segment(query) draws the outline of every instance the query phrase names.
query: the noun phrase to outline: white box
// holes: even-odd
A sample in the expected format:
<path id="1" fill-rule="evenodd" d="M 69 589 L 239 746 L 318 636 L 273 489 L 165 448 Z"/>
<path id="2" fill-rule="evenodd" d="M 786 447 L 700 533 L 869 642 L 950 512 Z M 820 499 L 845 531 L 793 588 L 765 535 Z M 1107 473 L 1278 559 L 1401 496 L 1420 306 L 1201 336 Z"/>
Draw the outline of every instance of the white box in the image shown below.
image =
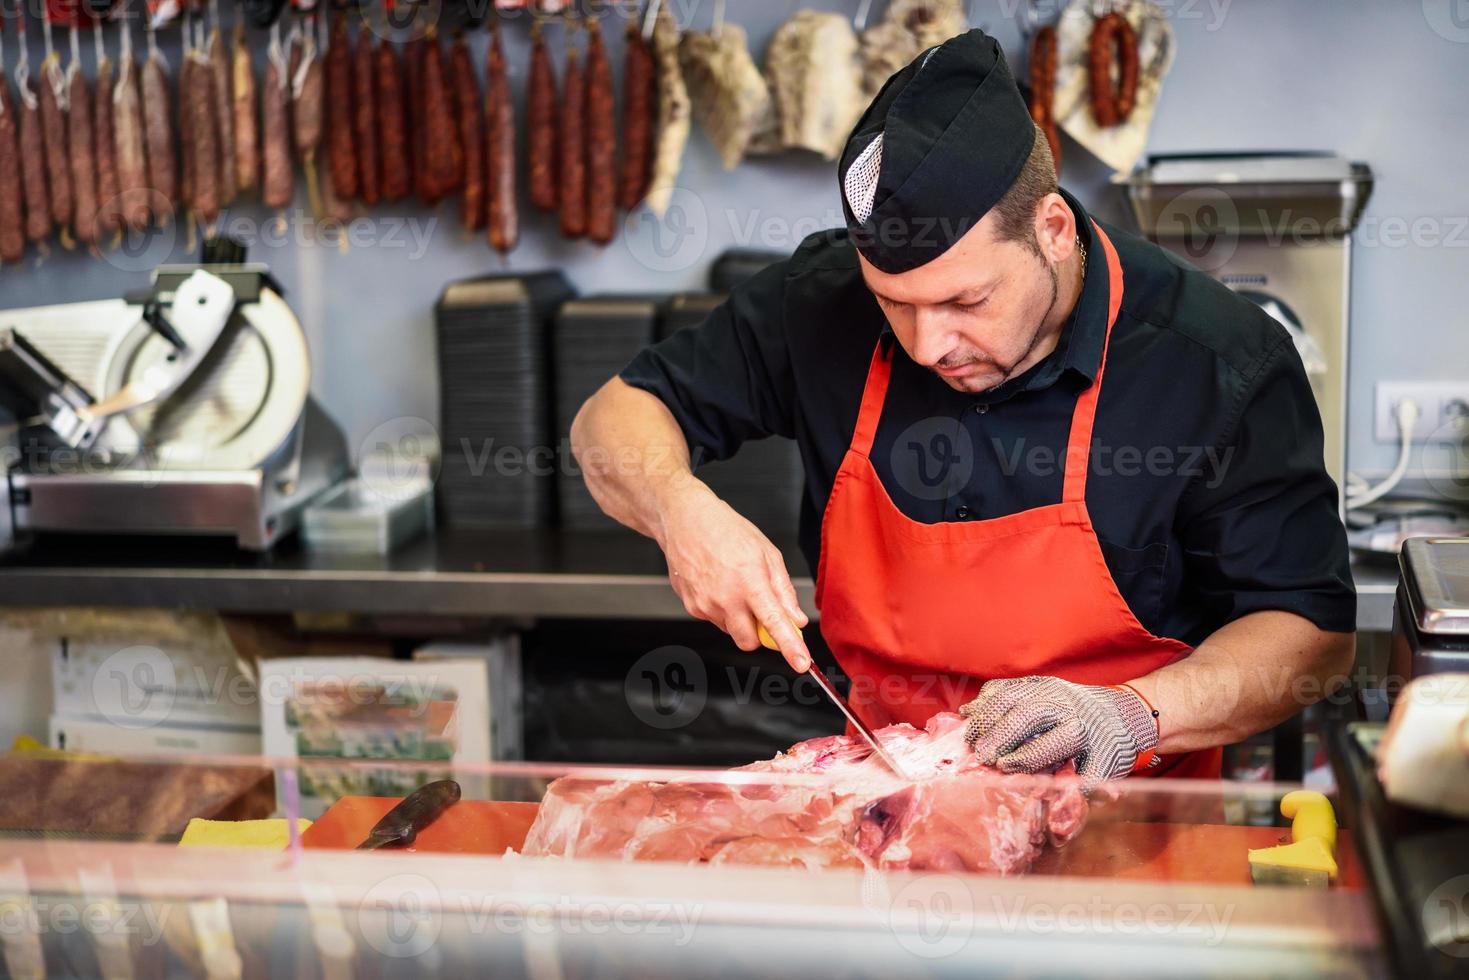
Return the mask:
<path id="1" fill-rule="evenodd" d="M 508 633 L 497 637 L 479 640 L 434 641 L 414 650 L 413 657 L 416 662 L 444 660 L 480 660 L 485 663 L 489 693 L 490 758 L 497 761 L 522 761 L 524 757 L 523 689 L 520 633 Z"/>
<path id="2" fill-rule="evenodd" d="M 64 716 L 102 718 L 122 728 L 147 728 L 160 723 L 178 726 L 217 725 L 259 729 L 260 709 L 255 684 L 240 671 L 234 652 L 215 643 L 138 642 L 138 632 L 111 640 L 94 635 L 83 638 L 59 638 L 52 654 L 53 713 Z"/>
<path id="3" fill-rule="evenodd" d="M 110 755 L 242 755 L 259 756 L 263 740 L 258 730 L 178 726 L 159 724 L 148 727 L 123 727 L 102 719 L 89 719 L 51 715 L 49 743 L 53 748 Z"/>

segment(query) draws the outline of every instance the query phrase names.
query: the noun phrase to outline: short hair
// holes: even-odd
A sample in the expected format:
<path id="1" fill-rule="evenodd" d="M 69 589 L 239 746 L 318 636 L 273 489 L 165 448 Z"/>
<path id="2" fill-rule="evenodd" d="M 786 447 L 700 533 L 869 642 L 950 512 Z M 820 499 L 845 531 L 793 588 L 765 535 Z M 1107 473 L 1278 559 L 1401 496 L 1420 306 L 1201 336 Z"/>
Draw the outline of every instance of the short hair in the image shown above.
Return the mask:
<path id="1" fill-rule="evenodd" d="M 1039 125 L 1034 125 L 1034 140 L 1031 151 L 1018 177 L 993 209 L 997 215 L 996 236 L 1000 241 L 1026 243 L 1039 252 L 1034 221 L 1040 203 L 1045 196 L 1058 191 L 1057 174 L 1048 139 Z"/>

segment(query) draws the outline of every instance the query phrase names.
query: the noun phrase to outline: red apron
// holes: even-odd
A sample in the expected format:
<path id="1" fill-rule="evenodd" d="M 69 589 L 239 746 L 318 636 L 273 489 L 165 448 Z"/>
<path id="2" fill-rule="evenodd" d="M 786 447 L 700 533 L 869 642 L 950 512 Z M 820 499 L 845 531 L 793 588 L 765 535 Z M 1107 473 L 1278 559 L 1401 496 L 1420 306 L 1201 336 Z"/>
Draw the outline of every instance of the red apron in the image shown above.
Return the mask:
<path id="1" fill-rule="evenodd" d="M 836 475 L 824 515 L 816 590 L 822 633 L 852 683 L 851 704 L 874 728 L 901 721 L 920 726 L 937 711 L 952 711 L 973 698 L 987 679 L 1049 674 L 1080 684 L 1115 684 L 1133 680 L 1190 654 L 1184 642 L 1151 634 L 1137 620 L 1112 580 L 1084 500 L 1093 423 L 1106 360 L 1106 340 L 1094 383 L 1077 398 L 1068 443 L 1061 502 L 989 520 L 921 524 L 902 515 L 885 491 L 869 458 L 890 378 L 891 353 L 880 340 L 869 370 L 852 442 Z M 1165 757 L 1148 775 L 1220 778 L 1220 748 Z M 1119 258 L 1109 238 L 1093 223 L 1108 262 L 1108 339 L 1121 304 L 1123 280 Z"/>

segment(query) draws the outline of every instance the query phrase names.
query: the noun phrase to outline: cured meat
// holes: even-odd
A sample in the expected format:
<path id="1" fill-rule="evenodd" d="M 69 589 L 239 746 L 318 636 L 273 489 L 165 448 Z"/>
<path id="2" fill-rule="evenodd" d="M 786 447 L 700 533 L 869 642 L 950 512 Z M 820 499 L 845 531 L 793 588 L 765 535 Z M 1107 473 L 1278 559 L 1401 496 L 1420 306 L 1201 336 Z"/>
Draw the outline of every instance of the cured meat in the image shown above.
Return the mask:
<path id="1" fill-rule="evenodd" d="M 1092 111 L 1097 124 L 1103 128 L 1118 125 L 1128 120 L 1135 105 L 1139 68 L 1139 55 L 1136 35 L 1126 17 L 1115 11 L 1104 15 L 1095 22 L 1089 41 L 1088 57 L 1089 83 Z M 1114 84 L 1114 60 L 1116 64 L 1116 80 Z"/>
<path id="2" fill-rule="evenodd" d="M 233 72 L 230 56 L 226 52 L 222 37 L 217 27 L 210 32 L 206 49 L 212 99 L 212 106 L 209 116 L 216 133 L 215 167 L 219 207 L 224 207 L 232 203 L 237 193 L 237 164 L 235 148 L 234 120 L 235 116 L 232 90 Z"/>
<path id="3" fill-rule="evenodd" d="M 97 193 L 96 151 L 91 91 L 81 70 L 75 42 L 76 35 L 73 27 L 73 55 L 67 70 L 67 155 L 74 198 L 73 231 L 77 241 L 84 245 L 93 245 L 98 241 L 99 205 Z"/>
<path id="4" fill-rule="evenodd" d="M 605 46 L 600 21 L 588 19 L 589 34 L 586 57 L 585 129 L 586 157 L 587 236 L 598 245 L 609 243 L 615 235 L 616 221 L 616 114 L 611 69 Z"/>
<path id="5" fill-rule="evenodd" d="M 963 32 L 969 27 L 961 0 L 892 0 L 886 7 L 882 21 L 863 32 L 860 39 L 860 53 L 864 99 L 871 100 L 891 75 L 902 69 L 923 51 Z"/>
<path id="6" fill-rule="evenodd" d="M 1038 29 L 1032 41 L 1029 68 L 1031 91 L 1031 112 L 1033 120 L 1040 126 L 1048 142 L 1056 172 L 1059 173 L 1061 164 L 1059 130 L 1054 111 L 1055 83 L 1058 53 L 1057 48 L 1058 38 L 1055 26 L 1047 25 Z"/>
<path id="7" fill-rule="evenodd" d="M 428 202 L 435 202 L 457 190 L 463 183 L 464 155 L 455 118 L 455 101 L 449 85 L 442 46 L 436 38 L 428 37 L 424 49 L 422 70 L 423 100 L 423 142 L 427 197 Z"/>
<path id="8" fill-rule="evenodd" d="M 325 86 L 324 69 L 318 52 L 314 28 L 308 28 L 293 52 L 293 60 L 299 56 L 299 63 L 294 66 L 291 73 L 291 109 L 290 116 L 295 151 L 302 164 L 313 214 L 319 217 L 325 215 L 325 207 L 320 191 L 317 166 L 317 154 L 322 140 Z"/>
<path id="9" fill-rule="evenodd" d="M 406 75 L 406 110 L 411 158 L 410 170 L 414 192 L 423 203 L 436 203 L 431 197 L 431 179 L 426 162 L 424 69 L 429 41 L 424 35 L 408 41 L 405 49 Z"/>
<path id="10" fill-rule="evenodd" d="M 178 203 L 177 162 L 174 145 L 174 134 L 168 82 L 161 53 L 154 48 L 150 52 L 142 73 L 142 87 L 148 180 L 152 191 L 154 217 L 161 221 L 169 217 Z"/>
<path id="11" fill-rule="evenodd" d="M 359 170 L 355 134 L 355 116 L 353 106 L 353 51 L 344 14 L 338 14 L 333 25 L 330 44 L 325 57 L 325 77 L 327 113 L 327 155 L 334 191 L 340 198 L 349 199 L 359 196 Z"/>
<path id="12" fill-rule="evenodd" d="M 527 109 L 528 142 L 527 146 L 529 194 L 532 206 L 541 210 L 552 210 L 557 207 L 556 154 L 557 122 L 556 118 L 557 100 L 556 84 L 548 49 L 538 19 L 532 29 L 533 40 L 528 82 Z"/>
<path id="13" fill-rule="evenodd" d="M 25 238 L 32 243 L 42 242 L 48 235 L 51 227 L 45 164 L 43 127 L 39 110 L 39 100 L 26 70 L 23 66 L 17 73 L 19 150 L 24 201 Z"/>
<path id="14" fill-rule="evenodd" d="M 294 175 L 291 152 L 290 95 L 289 66 L 277 31 L 273 35 L 267 54 L 267 65 L 261 94 L 262 108 L 262 201 L 268 208 L 281 209 L 290 206 L 294 196 Z"/>
<path id="15" fill-rule="evenodd" d="M 652 169 L 646 200 L 649 209 L 661 219 L 671 201 L 691 127 L 691 106 L 679 63 L 678 48 L 678 28 L 666 5 L 660 5 L 655 21 L 653 40 L 658 96 L 657 126 Z"/>
<path id="16" fill-rule="evenodd" d="M 188 85 L 180 94 L 181 118 L 188 118 L 187 139 L 183 144 L 192 191 L 190 202 L 192 208 L 204 222 L 212 222 L 218 217 L 221 207 L 220 175 L 221 163 L 218 126 L 214 114 L 216 104 L 213 88 L 214 77 L 208 57 L 203 49 L 195 49 L 185 57 Z"/>
<path id="17" fill-rule="evenodd" d="M 75 208 L 69 163 L 67 158 L 66 85 L 58 55 L 54 52 L 47 55 L 42 66 L 39 97 L 50 218 L 53 226 L 64 233 L 72 222 Z"/>
<path id="18" fill-rule="evenodd" d="M 857 737 L 833 736 L 801 742 L 774 759 L 740 768 L 741 773 L 772 773 L 770 782 L 600 781 L 570 775 L 551 783 L 522 851 L 533 856 L 833 867 L 958 871 L 1006 875 L 1025 873 L 1048 844 L 1060 845 L 1080 832 L 1088 810 L 1081 783 L 1073 774 L 1050 777 L 1010 776 L 981 766 L 963 739 L 965 720 L 956 713 L 940 713 L 921 730 L 902 723 L 879 730 L 876 735 L 915 783 L 894 776 Z M 782 779 L 789 774 L 823 779 Z"/>
<path id="19" fill-rule="evenodd" d="M 113 235 L 122 227 L 123 219 L 115 136 L 113 95 L 115 86 L 113 60 L 101 50 L 100 32 L 97 36 L 99 56 L 93 95 L 93 126 L 96 163 L 99 234 Z"/>
<path id="20" fill-rule="evenodd" d="M 382 197 L 389 201 L 397 201 L 408 195 L 413 185 L 411 131 L 405 98 L 407 85 L 403 64 L 393 44 L 385 41 L 378 47 L 376 76 L 379 137 L 382 167 Z"/>
<path id="21" fill-rule="evenodd" d="M 140 80 L 141 69 L 131 51 L 125 25 L 119 73 L 111 95 L 112 100 L 120 211 L 124 225 L 131 230 L 142 231 L 151 219 L 151 199 L 145 147 L 145 129 Z"/>
<path id="22" fill-rule="evenodd" d="M 237 24 L 234 35 L 232 62 L 232 103 L 235 180 L 237 193 L 255 191 L 259 183 L 260 160 L 257 94 L 251 53 L 245 42 L 242 25 Z"/>
<path id="23" fill-rule="evenodd" d="M 587 224 L 587 196 L 584 116 L 585 83 L 579 55 L 568 36 L 562 90 L 562 102 L 559 110 L 558 169 L 560 230 L 566 238 L 579 238 L 585 236 Z"/>
<path id="24" fill-rule="evenodd" d="M 653 52 L 633 21 L 628 24 L 625 38 L 622 123 L 623 131 L 623 156 L 617 203 L 624 210 L 630 211 L 641 202 L 646 193 L 651 170 L 657 92 Z"/>
<path id="25" fill-rule="evenodd" d="M 493 29 L 487 60 L 486 107 L 486 153 L 488 238 L 491 247 L 504 254 L 514 247 L 518 239 L 518 209 L 516 197 L 516 172 L 514 107 L 505 59 L 498 29 Z"/>
<path id="26" fill-rule="evenodd" d="M 20 151 L 18 118 L 15 103 L 11 96 L 9 80 L 0 69 L 0 262 L 14 263 L 20 260 L 24 252 L 25 242 L 23 180 L 21 172 L 22 162 Z"/>
<path id="27" fill-rule="evenodd" d="M 461 201 L 461 222 L 466 230 L 475 231 L 484 228 L 486 217 L 485 194 L 485 151 L 484 118 L 480 87 L 467 42 L 461 36 L 452 44 L 450 58 L 450 74 L 463 156 L 463 189 Z"/>
<path id="28" fill-rule="evenodd" d="M 858 42 L 847 16 L 832 13 L 801 10 L 779 27 L 767 48 L 765 74 L 774 102 L 776 128 L 774 134 L 779 147 L 806 149 L 831 160 L 837 157 L 868 101 L 864 96 L 857 52 Z"/>
<path id="29" fill-rule="evenodd" d="M 746 35 L 737 24 L 721 24 L 718 34 L 691 31 L 684 34 L 680 42 L 680 63 L 689 89 L 695 116 L 720 154 L 725 169 L 733 169 L 744 157 L 751 141 L 772 110 L 770 95 L 764 79 L 749 53 Z"/>
<path id="30" fill-rule="evenodd" d="M 351 66 L 352 106 L 351 126 L 354 138 L 359 182 L 358 195 L 367 205 L 376 205 L 382 198 L 379 145 L 376 76 L 378 54 L 374 46 L 371 32 L 364 28 L 358 35 Z"/>

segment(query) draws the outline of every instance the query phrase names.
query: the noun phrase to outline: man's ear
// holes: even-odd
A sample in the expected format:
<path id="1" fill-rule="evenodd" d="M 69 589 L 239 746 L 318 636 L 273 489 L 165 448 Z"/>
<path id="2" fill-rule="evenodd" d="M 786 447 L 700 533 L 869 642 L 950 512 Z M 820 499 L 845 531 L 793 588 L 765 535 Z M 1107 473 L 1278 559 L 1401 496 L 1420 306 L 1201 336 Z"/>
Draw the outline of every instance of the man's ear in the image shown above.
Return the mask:
<path id="1" fill-rule="evenodd" d="M 1041 253 L 1047 262 L 1058 264 L 1068 259 L 1074 253 L 1077 233 L 1075 217 L 1071 209 L 1059 194 L 1053 192 L 1045 196 L 1038 205 L 1036 219 L 1036 239 Z"/>

